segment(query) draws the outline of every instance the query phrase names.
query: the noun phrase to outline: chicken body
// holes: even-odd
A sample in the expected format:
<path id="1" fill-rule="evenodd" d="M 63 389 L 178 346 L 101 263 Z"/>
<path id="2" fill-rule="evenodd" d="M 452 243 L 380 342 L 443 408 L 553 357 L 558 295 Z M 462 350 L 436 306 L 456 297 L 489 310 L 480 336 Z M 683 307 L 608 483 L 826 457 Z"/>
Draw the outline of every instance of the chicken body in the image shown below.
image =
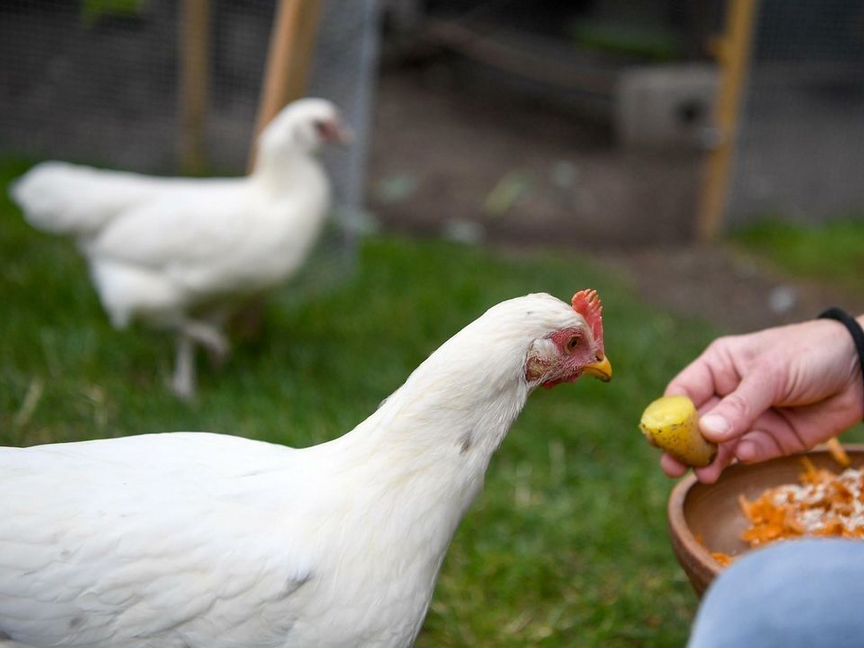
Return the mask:
<path id="1" fill-rule="evenodd" d="M 612 375 L 599 330 L 590 315 L 546 295 L 532 295 L 499 304 L 437 349 L 379 409 L 352 431 L 328 443 L 299 450 L 266 443 L 207 433 L 170 433 L 0 451 L 0 643 L 1 647 L 182 648 L 404 647 L 411 644 L 420 630 L 445 553 L 459 522 L 480 490 L 488 463 L 535 386 L 574 381 L 585 372 L 607 379 Z"/>
<path id="2" fill-rule="evenodd" d="M 221 357 L 229 350 L 222 328 L 224 321 L 241 299 L 275 287 L 299 269 L 320 234 L 329 206 L 329 182 L 315 154 L 323 142 L 341 139 L 343 132 L 336 109 L 327 101 L 306 99 L 290 105 L 263 131 L 256 170 L 246 178 L 206 179 L 160 178 L 124 172 L 99 170 L 60 162 L 41 163 L 15 183 L 11 193 L 32 225 L 45 231 L 74 237 L 88 261 L 93 282 L 113 325 L 121 329 L 136 321 L 178 332 L 178 366 L 172 384 L 179 396 L 191 397 L 195 390 L 193 346 L 200 343 Z"/>
<path id="3" fill-rule="evenodd" d="M 374 471 L 384 468 L 383 461 L 330 446 L 299 450 L 222 435 L 202 433 L 172 433 L 22 450 L 6 449 L 0 455 L 5 504 L 0 506 L 7 521 L 0 532 L 0 637 L 14 638 L 13 646 L 59 646 L 135 648 L 227 648 L 406 645 L 419 627 L 442 549 L 433 552 L 400 535 L 388 513 L 403 523 L 417 522 L 391 509 L 395 502 L 376 507 L 379 489 L 356 489 L 357 483 L 374 483 Z M 440 546 L 446 526 L 421 536 Z M 388 562 L 399 545 L 402 558 L 397 566 Z"/>

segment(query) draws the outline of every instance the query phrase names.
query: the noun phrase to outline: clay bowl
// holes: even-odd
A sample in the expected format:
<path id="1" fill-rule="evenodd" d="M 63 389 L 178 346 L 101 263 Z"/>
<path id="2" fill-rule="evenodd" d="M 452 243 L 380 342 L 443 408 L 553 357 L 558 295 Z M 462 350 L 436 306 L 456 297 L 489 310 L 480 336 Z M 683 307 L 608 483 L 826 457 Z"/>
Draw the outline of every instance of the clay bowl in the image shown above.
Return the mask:
<path id="1" fill-rule="evenodd" d="M 722 552 L 736 557 L 750 548 L 739 538 L 749 524 L 738 502 L 741 495 L 752 501 L 766 489 L 783 484 L 799 483 L 799 477 L 804 469 L 801 460 L 802 455 L 794 455 L 752 465 L 736 464 L 726 469 L 714 485 L 702 484 L 691 474 L 681 480 L 672 491 L 668 504 L 668 522 L 674 553 L 699 597 L 723 568 L 711 557 L 711 552 Z M 839 473 L 842 469 L 827 450 L 814 450 L 806 454 L 817 468 L 825 468 Z M 846 449 L 854 467 L 864 466 L 864 445 L 846 445 Z"/>

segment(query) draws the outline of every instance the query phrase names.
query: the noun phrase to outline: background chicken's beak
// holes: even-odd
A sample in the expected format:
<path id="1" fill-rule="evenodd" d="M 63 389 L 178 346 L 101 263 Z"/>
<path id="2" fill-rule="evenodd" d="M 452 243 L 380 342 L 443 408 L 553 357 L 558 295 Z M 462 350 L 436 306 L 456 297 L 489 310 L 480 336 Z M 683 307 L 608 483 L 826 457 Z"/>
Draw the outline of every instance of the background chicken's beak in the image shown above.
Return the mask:
<path id="1" fill-rule="evenodd" d="M 352 129 L 346 125 L 338 121 L 328 124 L 327 135 L 330 142 L 341 145 L 347 146 L 354 142 L 354 133 Z"/>
<path id="2" fill-rule="evenodd" d="M 607 357 L 604 356 L 602 359 L 592 364 L 586 365 L 583 371 L 583 373 L 597 378 L 604 382 L 610 381 L 612 377 L 612 367 Z"/>

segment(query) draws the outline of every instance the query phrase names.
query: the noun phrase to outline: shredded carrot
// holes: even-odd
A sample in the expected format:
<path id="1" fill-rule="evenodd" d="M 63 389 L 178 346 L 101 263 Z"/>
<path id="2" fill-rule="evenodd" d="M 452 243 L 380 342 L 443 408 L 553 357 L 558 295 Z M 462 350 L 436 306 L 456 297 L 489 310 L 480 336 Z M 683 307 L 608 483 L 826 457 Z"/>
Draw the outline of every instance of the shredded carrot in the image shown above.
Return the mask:
<path id="1" fill-rule="evenodd" d="M 716 562 L 722 567 L 727 567 L 734 561 L 733 557 L 727 554 L 720 552 L 712 552 L 711 555 Z"/>
<path id="2" fill-rule="evenodd" d="M 840 474 L 824 469 L 818 469 L 808 457 L 801 457 L 804 472 L 799 477 L 800 484 L 787 484 L 768 489 L 751 501 L 740 495 L 738 503 L 751 525 L 742 533 L 742 539 L 752 548 L 780 541 L 804 537 L 838 537 L 864 539 L 864 470 L 846 467 Z M 736 558 L 725 553 L 715 552 L 711 555 L 724 568 Z M 832 453 L 840 464 L 846 466 L 836 453 Z"/>
<path id="3" fill-rule="evenodd" d="M 826 442 L 826 447 L 831 453 L 836 462 L 843 467 L 846 468 L 851 466 L 851 460 L 837 438 L 833 437 Z"/>

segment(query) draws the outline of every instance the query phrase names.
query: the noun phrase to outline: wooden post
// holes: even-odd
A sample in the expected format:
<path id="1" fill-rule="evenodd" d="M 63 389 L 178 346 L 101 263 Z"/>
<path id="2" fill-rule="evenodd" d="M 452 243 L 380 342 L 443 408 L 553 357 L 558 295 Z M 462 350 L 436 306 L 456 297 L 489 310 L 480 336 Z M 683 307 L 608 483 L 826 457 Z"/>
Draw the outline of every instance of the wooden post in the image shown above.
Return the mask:
<path id="1" fill-rule="evenodd" d="M 255 141 L 265 125 L 288 103 L 305 95 L 321 10 L 320 0 L 279 0 L 270 39 L 268 58 L 254 137 L 250 153 L 250 169 L 254 166 L 255 150 Z"/>
<path id="2" fill-rule="evenodd" d="M 727 206 L 731 165 L 735 149 L 741 106 L 748 75 L 757 9 L 757 0 L 728 0 L 725 33 L 717 45 L 717 56 L 721 70 L 720 88 L 715 105 L 715 124 L 720 136 L 720 143 L 709 153 L 698 214 L 697 238 L 703 242 L 709 242 L 716 239 L 720 231 Z"/>
<path id="3" fill-rule="evenodd" d="M 197 175 L 202 173 L 206 168 L 205 133 L 209 88 L 210 18 L 210 0 L 183 0 L 181 11 L 181 23 L 179 31 L 181 60 L 180 61 L 180 103 L 181 121 L 180 144 L 181 171 L 185 174 Z"/>

